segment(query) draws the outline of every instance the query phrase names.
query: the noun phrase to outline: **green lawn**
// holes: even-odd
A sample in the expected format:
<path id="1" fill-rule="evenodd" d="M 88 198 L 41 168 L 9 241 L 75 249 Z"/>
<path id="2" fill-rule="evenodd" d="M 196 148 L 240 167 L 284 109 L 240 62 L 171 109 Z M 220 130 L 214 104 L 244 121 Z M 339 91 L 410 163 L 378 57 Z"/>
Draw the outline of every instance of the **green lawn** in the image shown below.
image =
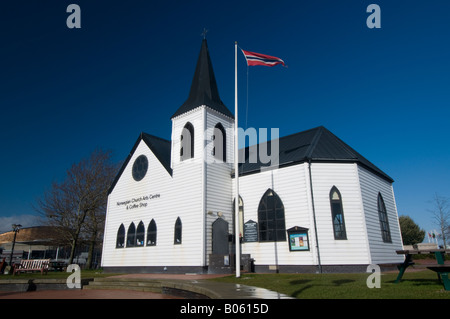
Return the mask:
<path id="1" fill-rule="evenodd" d="M 369 289 L 365 283 L 370 273 L 364 274 L 246 274 L 238 278 L 231 276 L 213 279 L 216 281 L 237 283 L 264 288 L 282 293 L 300 299 L 414 299 L 450 299 L 450 291 L 445 291 L 442 284 L 438 282 L 436 273 L 425 269 L 424 271 L 405 273 L 402 282 L 398 284 L 394 283 L 398 273 L 386 273 L 381 275 L 381 287 Z"/>
<path id="2" fill-rule="evenodd" d="M 401 283 L 395 284 L 397 273 L 382 273 L 381 278 L 381 288 L 375 288 L 369 289 L 366 284 L 369 273 L 351 274 L 243 274 L 240 279 L 232 276 L 210 279 L 214 281 L 236 283 L 265 288 L 270 290 L 279 292 L 300 299 L 423 299 L 450 299 L 450 291 L 445 291 L 442 284 L 438 282 L 436 273 L 428 270 L 413 272 L 407 270 Z M 66 279 L 69 274 L 65 272 L 49 272 L 46 276 L 39 273 L 27 273 L 14 276 L 10 275 L 0 275 L 0 280 L 9 279 L 29 279 L 33 278 Z M 92 278 L 113 276 L 118 274 L 106 273 L 96 270 L 81 270 L 81 278 Z"/>

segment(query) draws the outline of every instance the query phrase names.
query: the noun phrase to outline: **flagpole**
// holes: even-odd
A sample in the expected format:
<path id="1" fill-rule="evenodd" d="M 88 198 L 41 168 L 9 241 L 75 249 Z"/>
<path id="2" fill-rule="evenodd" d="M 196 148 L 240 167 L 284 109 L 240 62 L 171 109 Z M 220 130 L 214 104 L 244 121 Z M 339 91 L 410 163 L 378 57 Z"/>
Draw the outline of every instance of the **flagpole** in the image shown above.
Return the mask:
<path id="1" fill-rule="evenodd" d="M 234 161 L 235 183 L 235 256 L 236 264 L 236 278 L 240 278 L 240 238 L 239 215 L 239 185 L 238 158 L 239 160 L 238 153 L 238 112 L 237 81 L 237 41 L 235 41 L 235 125 L 234 144 L 235 148 L 234 153 L 235 157 Z"/>

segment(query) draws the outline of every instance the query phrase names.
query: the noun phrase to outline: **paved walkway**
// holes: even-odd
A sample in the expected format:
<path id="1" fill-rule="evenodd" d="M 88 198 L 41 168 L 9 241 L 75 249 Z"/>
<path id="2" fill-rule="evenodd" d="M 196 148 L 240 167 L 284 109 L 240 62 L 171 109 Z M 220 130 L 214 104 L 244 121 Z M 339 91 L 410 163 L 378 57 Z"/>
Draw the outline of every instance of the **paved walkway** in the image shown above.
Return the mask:
<path id="1" fill-rule="evenodd" d="M 238 284 L 214 282 L 206 279 L 222 277 L 227 275 L 191 274 L 127 274 L 125 275 L 112 276 L 108 278 L 116 278 L 122 280 L 129 279 L 135 281 L 139 279 L 143 281 L 153 280 L 162 282 L 166 287 L 199 292 L 213 299 L 291 299 L 290 297 L 279 293 L 262 288 Z M 178 299 L 183 298 L 166 294 L 150 292 L 144 292 L 128 290 L 109 290 L 81 289 L 49 290 L 38 290 L 31 292 L 12 292 L 0 291 L 0 299 Z"/>
<path id="2" fill-rule="evenodd" d="M 28 292 L 10 292 L 0 291 L 0 299 L 134 299 L 132 300 L 141 299 L 181 299 L 181 298 L 164 294 L 149 292 L 144 292 L 125 290 L 98 290 L 76 289 L 68 289 L 66 290 L 47 290 Z"/>

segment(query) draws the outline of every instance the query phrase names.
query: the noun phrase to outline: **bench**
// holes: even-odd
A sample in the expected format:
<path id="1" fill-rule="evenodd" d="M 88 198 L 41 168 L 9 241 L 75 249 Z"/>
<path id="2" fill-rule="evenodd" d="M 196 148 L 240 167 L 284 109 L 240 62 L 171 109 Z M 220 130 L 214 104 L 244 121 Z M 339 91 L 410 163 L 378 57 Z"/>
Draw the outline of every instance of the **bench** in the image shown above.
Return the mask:
<path id="1" fill-rule="evenodd" d="M 444 284 L 444 288 L 446 291 L 450 291 L 450 280 L 448 276 L 450 272 L 450 265 L 438 264 L 440 265 L 436 265 L 425 267 L 437 273 L 440 280 Z"/>
<path id="2" fill-rule="evenodd" d="M 450 250 L 446 249 L 426 249 L 424 250 L 415 249 L 411 250 L 398 250 L 396 254 L 404 254 L 405 258 L 404 262 L 398 266 L 399 272 L 398 276 L 395 283 L 399 283 L 401 280 L 406 269 L 410 266 L 415 264 L 412 260 L 412 255 L 423 254 L 427 254 L 434 253 L 436 260 L 436 264 L 431 264 L 421 265 L 417 266 L 420 267 L 426 268 L 433 271 L 437 273 L 439 281 L 444 283 L 444 290 L 450 290 L 450 280 L 448 277 L 450 270 L 450 265 L 445 265 L 445 254 L 450 252 Z"/>
<path id="3" fill-rule="evenodd" d="M 40 271 L 42 275 L 44 272 L 47 273 L 49 267 L 50 259 L 32 259 L 30 260 L 21 260 L 20 264 L 15 265 L 13 272 L 13 275 L 17 274 L 16 273 L 20 274 L 20 272 L 35 271 Z"/>

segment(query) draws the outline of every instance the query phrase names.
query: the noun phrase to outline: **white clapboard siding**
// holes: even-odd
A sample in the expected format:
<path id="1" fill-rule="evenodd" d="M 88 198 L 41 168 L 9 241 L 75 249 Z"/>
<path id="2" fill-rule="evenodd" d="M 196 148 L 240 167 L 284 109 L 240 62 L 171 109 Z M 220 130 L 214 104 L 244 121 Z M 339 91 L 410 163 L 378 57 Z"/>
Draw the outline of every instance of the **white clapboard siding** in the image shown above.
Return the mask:
<path id="1" fill-rule="evenodd" d="M 364 223 L 364 215 L 358 181 L 358 177 L 357 164 L 333 163 L 312 163 L 311 169 L 312 173 L 313 189 L 320 255 L 322 265 L 351 264 L 368 264 L 370 259 Z M 339 191 L 341 196 L 347 240 L 335 240 L 334 235 L 330 202 L 330 192 L 334 185 Z"/>
<path id="2" fill-rule="evenodd" d="M 397 255 L 395 251 L 403 249 L 401 235 L 399 225 L 398 216 L 392 184 L 379 177 L 366 169 L 359 167 L 358 171 L 360 182 L 362 198 L 365 214 L 365 220 L 371 255 L 372 259 L 372 263 L 394 263 L 403 261 L 403 256 Z M 383 242 L 381 232 L 378 211 L 378 194 L 381 193 L 385 204 L 388 217 L 392 243 L 387 243 Z"/>
<path id="3" fill-rule="evenodd" d="M 173 119 L 172 152 L 173 178 L 175 182 L 171 190 L 174 200 L 166 206 L 179 214 L 183 224 L 183 252 L 187 257 L 184 259 L 179 259 L 178 266 L 182 266 L 191 265 L 200 266 L 204 265 L 205 235 L 204 225 L 205 223 L 204 190 L 204 144 L 205 107 L 202 106 Z M 180 161 L 180 138 L 182 130 L 188 121 L 194 126 L 194 158 Z M 192 261 L 188 264 L 184 261 L 191 256 Z"/>
<path id="4" fill-rule="evenodd" d="M 243 201 L 244 209 L 244 222 L 251 220 L 258 222 L 258 209 L 259 203 L 263 195 L 269 188 L 275 191 L 282 201 L 285 209 L 285 219 L 286 229 L 296 226 L 308 228 L 311 230 L 312 226 L 310 222 L 303 164 L 274 170 L 266 171 L 257 174 L 253 174 L 241 177 L 239 180 L 239 191 Z M 276 243 L 268 242 L 242 243 L 242 254 L 251 254 L 251 257 L 255 259 L 255 265 L 309 265 L 313 264 L 313 251 L 289 252 L 288 240 Z"/>
<path id="5" fill-rule="evenodd" d="M 205 235 L 206 237 L 206 253 L 208 257 L 212 250 L 212 224 L 219 216 L 219 212 L 223 219 L 229 223 L 229 232 L 232 233 L 232 190 L 231 169 L 233 166 L 234 154 L 233 149 L 234 137 L 233 132 L 234 124 L 234 120 L 206 107 L 206 125 L 209 129 L 205 130 L 205 150 L 206 170 L 205 174 L 206 186 L 206 209 L 207 215 Z M 212 152 L 214 145 L 212 137 L 214 133 L 214 127 L 219 123 L 225 128 L 226 156 L 226 163 L 222 163 L 215 160 Z"/>
<path id="6" fill-rule="evenodd" d="M 220 217 L 229 222 L 229 233 L 234 233 L 233 217 L 234 181 L 231 177 L 234 157 L 233 120 L 205 106 L 201 106 L 172 119 L 172 145 L 171 160 L 172 176 L 166 170 L 143 140 L 141 140 L 108 198 L 108 205 L 106 218 L 102 262 L 102 267 L 150 266 L 208 266 L 208 255 L 212 252 L 212 223 Z M 321 265 L 360 265 L 374 263 L 393 263 L 402 261 L 402 256 L 398 256 L 394 251 L 403 248 L 392 184 L 355 163 L 311 163 L 302 163 L 276 169 L 268 169 L 240 177 L 240 193 L 244 207 L 244 223 L 250 220 L 258 222 L 258 207 L 263 195 L 269 188 L 278 194 L 284 205 L 286 229 L 297 226 L 309 229 L 309 251 L 289 251 L 289 241 L 242 243 L 242 254 L 250 254 L 256 265 L 318 265 L 317 245 L 319 245 Z M 145 228 L 145 243 L 149 224 L 152 219 L 157 223 L 157 246 L 145 246 L 116 248 L 117 232 L 122 223 L 126 230 L 133 222 L 136 227 L 142 221 Z M 341 194 L 347 239 L 338 241 L 334 237 L 330 200 L 330 191 L 335 186 Z M 226 163 L 214 163 L 212 152 L 213 144 L 212 135 L 218 122 L 226 129 Z M 180 161 L 180 138 L 182 130 L 188 121 L 194 126 L 194 158 Z M 377 206 L 378 192 L 383 196 L 388 214 L 392 243 L 382 243 Z M 136 158 L 143 154 L 149 159 L 149 168 L 145 177 L 137 183 L 132 177 L 132 167 Z M 182 222 L 182 245 L 174 245 L 174 225 L 179 216 Z M 127 210 L 126 201 L 139 206 Z M 313 211 L 314 204 L 318 242 L 316 238 Z M 313 185 L 311 190 L 310 177 Z"/>
<path id="7" fill-rule="evenodd" d="M 173 178 L 164 168 L 145 143 L 142 140 L 109 197 L 105 233 L 102 266 L 177 266 L 181 265 L 192 266 L 201 265 L 201 242 L 198 237 L 201 217 L 201 204 L 202 200 L 201 183 L 201 166 L 193 160 L 180 163 L 173 172 Z M 141 220 L 144 224 L 147 237 L 147 229 L 151 219 L 155 220 L 157 227 L 157 246 L 152 246 L 121 248 L 115 248 L 118 228 L 123 223 L 127 232 L 129 225 L 134 222 L 136 229 Z M 132 178 L 131 171 L 135 159 L 142 154 L 146 155 L 149 160 L 149 169 L 143 180 L 137 182 Z M 117 205 L 117 203 L 141 196 L 146 194 L 160 194 L 160 197 L 148 201 L 148 206 L 129 210 L 123 205 Z M 182 222 L 182 245 L 174 245 L 174 225 L 179 215 Z"/>
<path id="8" fill-rule="evenodd" d="M 203 137 L 204 129 L 204 118 L 203 113 L 205 107 L 201 106 L 191 111 L 185 113 L 173 119 L 172 120 L 172 142 L 171 163 L 171 167 L 175 168 L 177 164 L 183 164 L 186 160 L 181 162 L 180 157 L 180 150 L 181 138 L 182 130 L 189 121 L 193 125 L 194 129 L 194 159 L 188 161 L 194 161 L 201 165 L 203 158 L 204 136 Z"/>

